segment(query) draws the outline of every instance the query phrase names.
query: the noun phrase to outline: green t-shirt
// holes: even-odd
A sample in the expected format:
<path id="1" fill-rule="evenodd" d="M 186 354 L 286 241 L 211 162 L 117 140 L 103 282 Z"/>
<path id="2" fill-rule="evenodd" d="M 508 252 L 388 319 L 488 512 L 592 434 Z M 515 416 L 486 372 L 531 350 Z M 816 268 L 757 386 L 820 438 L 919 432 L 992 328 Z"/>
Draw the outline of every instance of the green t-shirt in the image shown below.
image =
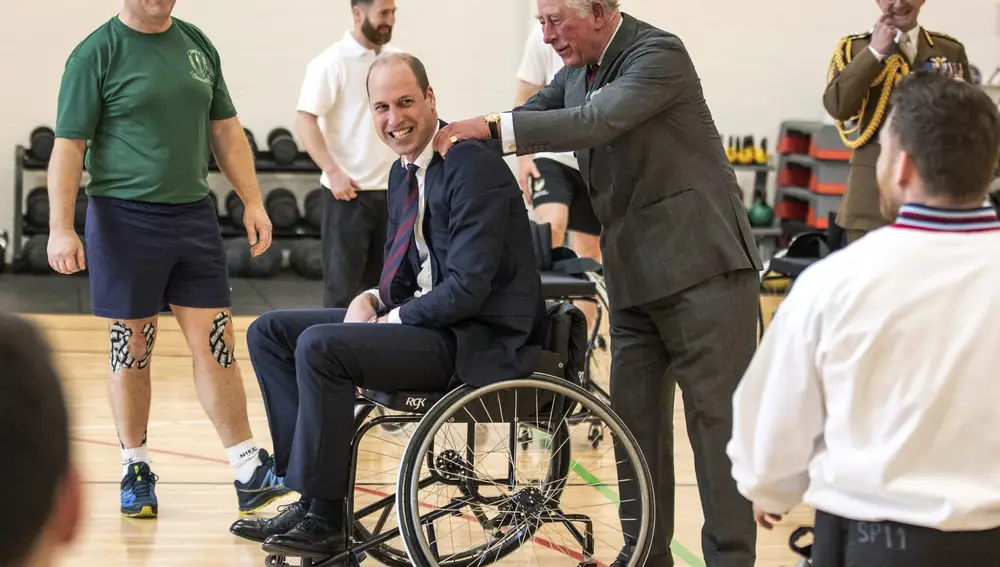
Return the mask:
<path id="1" fill-rule="evenodd" d="M 166 32 L 152 34 L 142 33 L 126 26 L 116 16 L 92 33 L 73 50 L 66 63 L 58 99 L 56 137 L 89 141 L 85 165 L 92 179 L 87 188 L 87 194 L 158 203 L 190 203 L 208 195 L 208 160 L 211 149 L 211 121 L 232 118 L 236 112 L 223 78 L 219 54 L 204 33 L 196 27 L 176 18 Z"/>

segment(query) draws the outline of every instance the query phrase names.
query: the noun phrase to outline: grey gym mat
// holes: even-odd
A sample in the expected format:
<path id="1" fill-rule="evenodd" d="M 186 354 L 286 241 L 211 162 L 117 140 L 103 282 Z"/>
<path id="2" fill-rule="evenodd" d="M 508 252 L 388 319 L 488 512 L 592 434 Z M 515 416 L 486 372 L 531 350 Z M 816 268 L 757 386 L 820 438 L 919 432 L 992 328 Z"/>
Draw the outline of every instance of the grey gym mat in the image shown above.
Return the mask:
<path id="1" fill-rule="evenodd" d="M 54 314 L 76 314 L 81 312 L 81 301 L 80 284 L 86 284 L 87 276 L 23 275 L 1 274 L 0 279 L 0 311 L 7 313 Z M 89 311 L 89 294 L 86 307 Z"/>
<path id="2" fill-rule="evenodd" d="M 0 312 L 42 314 L 91 314 L 89 280 L 86 275 L 65 276 L 56 274 L 46 275 L 34 275 L 2 273 L 0 277 Z M 255 316 L 276 309 L 316 308 L 322 305 L 323 286 L 321 281 L 314 281 L 291 277 L 258 280 L 235 278 L 231 280 L 233 314 L 240 316 Z"/>
<path id="3" fill-rule="evenodd" d="M 278 277 L 271 279 L 250 279 L 244 280 L 264 298 L 272 309 L 308 309 L 321 308 L 323 299 L 323 286 L 321 281 L 308 280 L 298 277 L 292 276 L 288 277 Z"/>

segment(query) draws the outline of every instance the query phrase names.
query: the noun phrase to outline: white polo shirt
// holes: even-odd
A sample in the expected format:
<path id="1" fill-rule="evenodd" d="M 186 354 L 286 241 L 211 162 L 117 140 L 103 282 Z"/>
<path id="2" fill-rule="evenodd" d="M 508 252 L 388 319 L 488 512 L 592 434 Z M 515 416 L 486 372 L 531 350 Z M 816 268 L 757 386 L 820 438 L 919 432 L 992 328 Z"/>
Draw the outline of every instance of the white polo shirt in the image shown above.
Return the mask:
<path id="1" fill-rule="evenodd" d="M 327 48 L 309 63 L 300 93 L 297 109 L 319 116 L 319 126 L 325 137 L 327 146 L 338 165 L 364 190 L 387 190 L 389 170 L 398 157 L 379 137 L 375 128 L 369 103 L 366 84 L 369 69 L 377 56 L 376 52 L 361 46 L 348 30 L 342 40 Z M 329 189 L 329 179 L 325 172 L 321 175 L 321 184 Z M 391 45 L 381 47 L 383 53 L 400 51 Z"/>
<path id="2" fill-rule="evenodd" d="M 891 521 L 946 530 L 982 530 L 1000 526 L 1000 221 L 992 207 L 960 212 L 907 204 L 893 225 L 881 228 L 808 268 L 796 281 L 778 310 L 734 395 L 733 433 L 727 449 L 740 493 L 770 513 L 785 513 L 801 502 L 826 512 L 859 521 Z"/>
<path id="3" fill-rule="evenodd" d="M 535 25 L 526 41 L 525 48 L 517 75 L 518 79 L 534 85 L 543 86 L 549 83 L 560 69 L 564 66 L 564 62 L 555 50 L 543 41 L 543 28 L 539 25 Z M 541 152 L 533 155 L 533 159 L 548 158 L 577 170 L 579 169 L 578 162 L 572 152 L 557 153 L 547 152 Z"/>

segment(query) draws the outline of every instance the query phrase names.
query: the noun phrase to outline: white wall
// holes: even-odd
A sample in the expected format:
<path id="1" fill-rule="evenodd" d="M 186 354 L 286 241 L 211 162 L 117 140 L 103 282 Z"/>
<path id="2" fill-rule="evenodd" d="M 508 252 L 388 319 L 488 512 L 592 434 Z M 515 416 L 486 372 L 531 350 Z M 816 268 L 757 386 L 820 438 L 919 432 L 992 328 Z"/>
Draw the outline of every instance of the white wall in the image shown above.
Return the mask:
<path id="1" fill-rule="evenodd" d="M 702 80 L 707 99 L 722 134 L 768 136 L 771 148 L 780 122 L 786 119 L 823 120 L 825 116 L 821 99 L 833 50 L 840 37 L 869 30 L 880 15 L 875 0 L 769 0 L 755 1 L 733 0 L 699 1 L 673 0 L 622 0 L 623 10 L 654 25 L 678 35 L 689 49 Z M 928 29 L 953 35 L 966 45 L 972 64 L 980 67 L 987 79 L 1000 62 L 1000 2 L 996 0 L 926 0 L 920 15 L 921 24 Z M 533 10 L 534 0 L 527 0 Z"/>
<path id="2" fill-rule="evenodd" d="M 832 50 L 838 37 L 868 29 L 878 16 L 874 0 L 717 0 L 713 2 L 683 0 L 622 0 L 625 11 L 679 35 L 691 51 L 721 134 L 768 136 L 771 147 L 780 122 L 786 119 L 824 119 L 820 99 Z M 206 31 L 220 50 L 227 79 L 245 124 L 262 140 L 271 128 L 291 123 L 304 65 L 315 53 L 339 38 L 351 23 L 347 0 L 178 0 L 176 15 L 194 22 Z M 513 78 L 535 7 L 535 0 L 397 0 L 399 8 L 395 43 L 421 57 L 427 65 L 445 119 L 457 119 L 510 107 L 514 89 Z M 53 123 L 60 75 L 67 54 L 85 35 L 117 12 L 123 0 L 8 0 L 0 4 L 0 76 L 5 77 L 0 115 L 0 170 L 0 230 L 12 228 L 13 155 L 15 143 L 25 144 L 33 126 Z M 955 35 L 966 44 L 972 61 L 988 77 L 1000 62 L 999 7 L 996 0 L 928 0 L 920 18 L 926 27 Z M 262 180 L 265 189 L 279 184 L 316 185 L 313 178 L 268 176 Z M 38 173 L 26 178 L 26 190 L 46 182 Z M 219 191 L 229 189 L 223 180 L 212 178 Z M 455 27 L 444 22 L 446 15 L 463 23 Z"/>
<path id="3" fill-rule="evenodd" d="M 178 0 L 174 14 L 201 27 L 219 49 L 228 86 L 245 125 L 255 132 L 259 145 L 266 146 L 266 134 L 276 126 L 291 127 L 300 84 L 306 63 L 329 44 L 340 39 L 352 23 L 348 0 Z M 511 0 L 399 0 L 394 44 L 419 56 L 428 68 L 444 119 L 458 119 L 509 107 L 513 94 L 513 79 L 526 33 L 527 5 Z M 65 59 L 76 44 L 120 10 L 123 0 L 4 0 L 0 5 L 0 77 L 5 77 L 0 108 L 0 229 L 12 230 L 14 182 L 13 159 L 15 144 L 27 145 L 30 131 L 39 124 L 54 125 L 59 84 Z M 297 190 L 317 186 L 318 176 L 261 175 L 262 190 L 281 185 Z M 25 173 L 25 192 L 46 182 L 44 173 Z M 212 185 L 222 195 L 231 188 L 220 174 L 211 175 Z M 474 25 L 446 26 L 441 19 L 442 13 Z M 483 41 L 485 24 L 494 28 L 489 42 Z"/>

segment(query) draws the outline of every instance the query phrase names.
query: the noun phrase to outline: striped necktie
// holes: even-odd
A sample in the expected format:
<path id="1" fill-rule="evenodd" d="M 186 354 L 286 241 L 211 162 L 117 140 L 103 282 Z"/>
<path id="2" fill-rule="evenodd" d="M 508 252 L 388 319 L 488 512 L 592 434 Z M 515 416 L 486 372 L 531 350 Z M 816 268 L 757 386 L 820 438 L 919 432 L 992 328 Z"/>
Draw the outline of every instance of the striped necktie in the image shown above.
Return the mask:
<path id="1" fill-rule="evenodd" d="M 412 163 L 407 166 L 406 191 L 398 227 L 394 237 L 392 247 L 384 263 L 379 288 L 380 299 L 390 309 L 397 305 L 392 293 L 392 285 L 399 270 L 406 258 L 410 243 L 413 238 L 413 232 L 419 211 L 419 187 L 416 175 L 418 167 Z"/>
<path id="2" fill-rule="evenodd" d="M 600 66 L 595 64 L 588 67 L 587 82 L 588 89 L 592 86 L 596 78 L 597 73 Z"/>

